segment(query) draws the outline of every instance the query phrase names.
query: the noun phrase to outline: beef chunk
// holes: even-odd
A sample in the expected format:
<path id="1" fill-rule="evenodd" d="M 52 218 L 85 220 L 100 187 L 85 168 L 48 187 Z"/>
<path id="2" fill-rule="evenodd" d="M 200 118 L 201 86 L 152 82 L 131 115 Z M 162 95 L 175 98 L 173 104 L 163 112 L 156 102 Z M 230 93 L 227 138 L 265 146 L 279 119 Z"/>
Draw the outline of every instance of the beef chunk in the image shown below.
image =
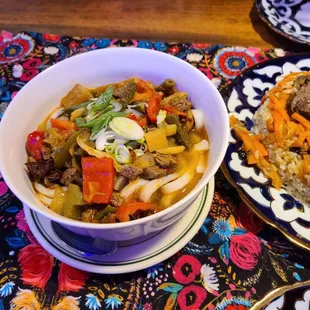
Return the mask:
<path id="1" fill-rule="evenodd" d="M 142 177 L 145 179 L 150 180 L 156 179 L 167 175 L 167 171 L 156 166 L 151 166 L 153 167 L 148 167 L 143 169 L 143 173 Z"/>
<path id="2" fill-rule="evenodd" d="M 133 180 L 137 178 L 137 177 L 143 173 L 143 171 L 142 169 L 138 167 L 128 166 L 124 166 L 122 170 L 121 169 L 120 174 L 128 178 Z"/>
<path id="3" fill-rule="evenodd" d="M 304 85 L 309 83 L 310 81 L 310 76 L 306 76 L 303 75 L 299 76 L 294 80 L 294 87 L 298 90 Z"/>
<path id="4" fill-rule="evenodd" d="M 49 187 L 49 186 L 54 185 L 52 184 L 59 182 L 62 177 L 62 172 L 58 170 L 55 170 L 51 172 L 46 176 L 44 178 L 44 184 Z"/>
<path id="5" fill-rule="evenodd" d="M 310 77 L 301 76 L 295 79 L 294 85 L 297 90 L 297 92 L 291 95 L 291 96 L 288 101 L 288 107 L 287 105 L 288 111 L 291 115 L 295 112 L 296 112 L 300 114 L 309 120 L 310 120 Z"/>
<path id="6" fill-rule="evenodd" d="M 119 98 L 120 99 L 120 103 L 124 106 L 128 106 L 126 105 L 130 104 L 131 100 L 133 97 L 136 90 L 136 86 L 137 86 L 135 82 L 130 82 L 126 84 L 119 87 L 114 90 L 113 95 L 115 98 Z"/>
<path id="7" fill-rule="evenodd" d="M 110 213 L 104 217 L 101 221 L 103 223 L 117 223 L 118 221 L 116 215 L 114 213 Z"/>
<path id="8" fill-rule="evenodd" d="M 161 168 L 168 168 L 172 166 L 176 165 L 177 161 L 175 156 L 170 154 L 164 154 L 156 153 L 154 154 L 154 158 L 156 162 Z"/>
<path id="9" fill-rule="evenodd" d="M 62 176 L 60 180 L 60 182 L 66 186 L 70 185 L 68 184 L 70 183 L 74 183 L 80 185 L 81 185 L 82 181 L 80 173 L 78 169 L 76 168 L 69 168 L 64 171 Z"/>
<path id="10" fill-rule="evenodd" d="M 53 159 L 48 159 L 50 160 L 46 160 L 35 162 L 30 162 L 26 163 L 26 165 L 30 178 L 33 179 L 37 180 L 37 179 L 41 180 L 46 176 L 53 170 L 54 170 L 54 163 Z"/>
<path id="11" fill-rule="evenodd" d="M 117 207 L 121 206 L 123 203 L 124 199 L 121 195 L 121 194 L 113 192 L 112 195 L 111 200 L 110 202 L 112 206 Z"/>
<path id="12" fill-rule="evenodd" d="M 52 151 L 50 147 L 46 145 L 43 145 L 42 147 L 42 151 L 43 159 L 46 160 L 50 159 L 51 157 L 51 155 Z"/>
<path id="13" fill-rule="evenodd" d="M 134 164 L 135 167 L 139 167 L 143 169 L 143 168 L 150 167 L 155 165 L 155 161 L 153 155 L 151 153 L 147 153 L 143 155 L 136 158 L 133 164 Z"/>
<path id="14" fill-rule="evenodd" d="M 187 112 L 190 108 L 191 110 L 192 105 L 190 101 L 183 97 L 175 97 L 169 101 L 169 105 L 170 105 L 181 111 Z"/>
<path id="15" fill-rule="evenodd" d="M 81 219 L 84 222 L 92 222 L 96 213 L 98 210 L 95 208 L 88 208 L 88 209 L 82 212 Z"/>

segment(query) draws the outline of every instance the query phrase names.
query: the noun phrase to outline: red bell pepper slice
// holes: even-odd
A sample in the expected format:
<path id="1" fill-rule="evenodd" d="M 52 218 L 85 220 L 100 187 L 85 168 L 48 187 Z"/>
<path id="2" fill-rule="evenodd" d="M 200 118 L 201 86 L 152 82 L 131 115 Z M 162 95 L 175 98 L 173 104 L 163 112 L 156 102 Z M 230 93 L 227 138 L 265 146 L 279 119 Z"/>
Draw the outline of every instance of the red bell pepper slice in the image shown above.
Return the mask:
<path id="1" fill-rule="evenodd" d="M 143 128 L 146 128 L 147 126 L 147 118 L 143 116 L 139 116 L 139 117 L 137 116 L 133 113 L 128 113 L 126 117 L 130 119 L 135 121 L 137 124 Z"/>
<path id="2" fill-rule="evenodd" d="M 34 131 L 28 135 L 26 143 L 26 148 L 27 150 L 37 161 L 42 160 L 43 157 L 42 150 L 44 139 L 44 132 L 42 131 Z"/>
<path id="3" fill-rule="evenodd" d="M 56 128 L 62 130 L 77 130 L 78 128 L 74 123 L 64 119 L 59 119 L 51 118 L 50 121 L 53 128 Z"/>
<path id="4" fill-rule="evenodd" d="M 83 184 L 83 199 L 88 203 L 106 204 L 110 202 L 113 190 L 115 174 L 113 159 L 108 158 L 83 157 L 82 160 Z"/>
<path id="5" fill-rule="evenodd" d="M 152 97 L 148 100 L 147 107 L 147 114 L 149 119 L 152 123 L 156 123 L 156 118 L 160 110 L 160 108 L 161 96 L 158 94 L 154 92 Z"/>
<path id="6" fill-rule="evenodd" d="M 123 205 L 116 209 L 115 214 L 119 221 L 122 222 L 130 221 L 130 215 L 133 215 L 136 211 L 141 210 L 156 210 L 157 208 L 157 206 L 151 203 L 145 202 L 133 201 L 129 203 L 124 205 Z"/>
<path id="7" fill-rule="evenodd" d="M 75 123 L 72 122 L 68 120 L 64 120 L 51 118 L 50 120 L 51 124 L 52 127 L 55 128 L 62 130 L 77 130 L 78 128 Z"/>

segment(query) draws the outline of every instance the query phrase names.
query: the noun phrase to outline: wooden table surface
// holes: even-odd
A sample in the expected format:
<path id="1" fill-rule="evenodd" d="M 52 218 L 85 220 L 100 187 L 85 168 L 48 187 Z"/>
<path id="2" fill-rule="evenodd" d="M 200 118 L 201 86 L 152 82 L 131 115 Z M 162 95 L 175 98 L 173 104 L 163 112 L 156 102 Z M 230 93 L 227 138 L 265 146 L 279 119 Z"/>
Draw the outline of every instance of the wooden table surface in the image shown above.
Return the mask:
<path id="1" fill-rule="evenodd" d="M 0 28 L 14 32 L 25 30 L 75 36 L 90 36 L 129 39 L 141 39 L 186 42 L 217 43 L 246 46 L 269 47 L 279 47 L 301 51 L 307 51 L 307 47 L 290 41 L 273 32 L 260 18 L 256 10 L 254 0 L 136 0 L 18 0 L 0 0 Z"/>

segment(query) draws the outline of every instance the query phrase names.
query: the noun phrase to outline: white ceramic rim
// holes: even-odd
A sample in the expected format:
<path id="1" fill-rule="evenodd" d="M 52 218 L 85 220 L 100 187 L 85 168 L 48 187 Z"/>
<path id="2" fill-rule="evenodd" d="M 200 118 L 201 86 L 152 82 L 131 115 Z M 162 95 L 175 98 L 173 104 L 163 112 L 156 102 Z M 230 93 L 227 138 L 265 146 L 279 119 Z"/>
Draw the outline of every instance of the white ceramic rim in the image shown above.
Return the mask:
<path id="1" fill-rule="evenodd" d="M 1 129 L 1 124 L 5 123 L 11 115 L 14 103 L 15 100 L 23 96 L 23 89 L 38 79 L 42 78 L 46 73 L 54 70 L 65 62 L 68 64 L 73 63 L 80 59 L 82 62 L 84 57 L 90 57 L 90 54 L 100 53 L 140 53 L 142 57 L 144 53 L 155 54 L 160 57 L 169 58 L 181 66 L 190 68 L 190 70 L 194 70 L 196 75 L 207 83 L 213 91 L 215 96 L 221 104 L 219 104 L 218 108 L 221 114 L 226 118 L 224 134 L 226 134 L 221 138 L 226 142 L 222 147 L 220 153 L 223 156 L 219 156 L 213 167 L 209 170 L 209 178 L 197 184 L 189 194 L 170 207 L 157 213 L 144 218 L 138 219 L 133 222 L 115 223 L 104 224 L 102 223 L 87 223 L 67 218 L 63 216 L 58 217 L 57 220 L 46 214 L 43 209 L 37 210 L 36 208 L 32 208 L 30 201 L 24 197 L 22 192 L 14 188 L 14 177 L 8 177 L 9 173 L 9 169 L 5 163 L 0 160 L 0 170 L 5 181 L 14 194 L 23 202 L 35 211 L 61 224 L 88 229 L 100 229 L 98 230 L 123 228 L 141 224 L 157 219 L 177 209 L 187 201 L 192 199 L 200 193 L 203 188 L 215 174 L 219 168 L 228 146 L 229 128 L 229 120 L 226 106 L 219 92 L 210 80 L 200 71 L 187 62 L 176 57 L 162 52 L 152 50 L 137 48 L 123 47 L 125 48 L 111 48 L 103 50 L 97 50 L 79 54 L 61 61 L 45 70 L 29 81 L 25 87 L 20 90 L 9 105 L 0 123 L 0 131 Z"/>
<path id="2" fill-rule="evenodd" d="M 72 258 L 68 257 L 49 244 L 41 234 L 31 218 L 30 210 L 26 209 L 25 215 L 31 229 L 31 230 L 36 238 L 45 250 L 61 261 L 75 268 L 90 272 L 94 272 L 100 274 L 122 274 L 137 271 L 148 268 L 162 262 L 172 256 L 181 249 L 194 237 L 201 227 L 211 208 L 214 194 L 214 190 L 215 184 L 213 176 L 207 186 L 207 191 L 204 206 L 202 206 L 202 210 L 192 225 L 190 230 L 177 242 L 163 252 L 149 258 L 137 262 L 120 265 L 111 266 L 107 265 L 102 266 L 84 262 L 79 262 Z M 189 211 L 182 217 L 193 217 Z M 178 221 L 170 225 L 178 225 Z M 165 235 L 165 230 L 159 234 Z M 199 209 L 200 203 L 198 205 L 195 209 Z M 203 195 L 201 197 L 199 198 L 204 199 Z M 149 242 L 147 240 L 143 242 Z"/>

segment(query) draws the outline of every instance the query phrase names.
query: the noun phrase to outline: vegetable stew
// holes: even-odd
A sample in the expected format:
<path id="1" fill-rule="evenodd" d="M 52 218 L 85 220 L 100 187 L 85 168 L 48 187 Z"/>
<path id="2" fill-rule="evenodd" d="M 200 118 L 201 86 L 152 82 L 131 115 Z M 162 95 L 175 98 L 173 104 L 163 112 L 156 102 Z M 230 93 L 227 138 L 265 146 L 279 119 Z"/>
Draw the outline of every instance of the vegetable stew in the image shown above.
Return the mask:
<path id="1" fill-rule="evenodd" d="M 121 82 L 90 89 L 78 84 L 62 99 L 59 107 L 52 111 L 36 130 L 28 135 L 26 145 L 28 157 L 26 169 L 40 201 L 55 212 L 66 217 L 91 223 L 113 223 L 129 221 L 147 216 L 169 207 L 188 194 L 197 183 L 207 168 L 209 145 L 202 112 L 194 108 L 187 94 L 177 90 L 174 80 L 168 79 L 158 86 L 138 78 L 132 78 Z"/>

